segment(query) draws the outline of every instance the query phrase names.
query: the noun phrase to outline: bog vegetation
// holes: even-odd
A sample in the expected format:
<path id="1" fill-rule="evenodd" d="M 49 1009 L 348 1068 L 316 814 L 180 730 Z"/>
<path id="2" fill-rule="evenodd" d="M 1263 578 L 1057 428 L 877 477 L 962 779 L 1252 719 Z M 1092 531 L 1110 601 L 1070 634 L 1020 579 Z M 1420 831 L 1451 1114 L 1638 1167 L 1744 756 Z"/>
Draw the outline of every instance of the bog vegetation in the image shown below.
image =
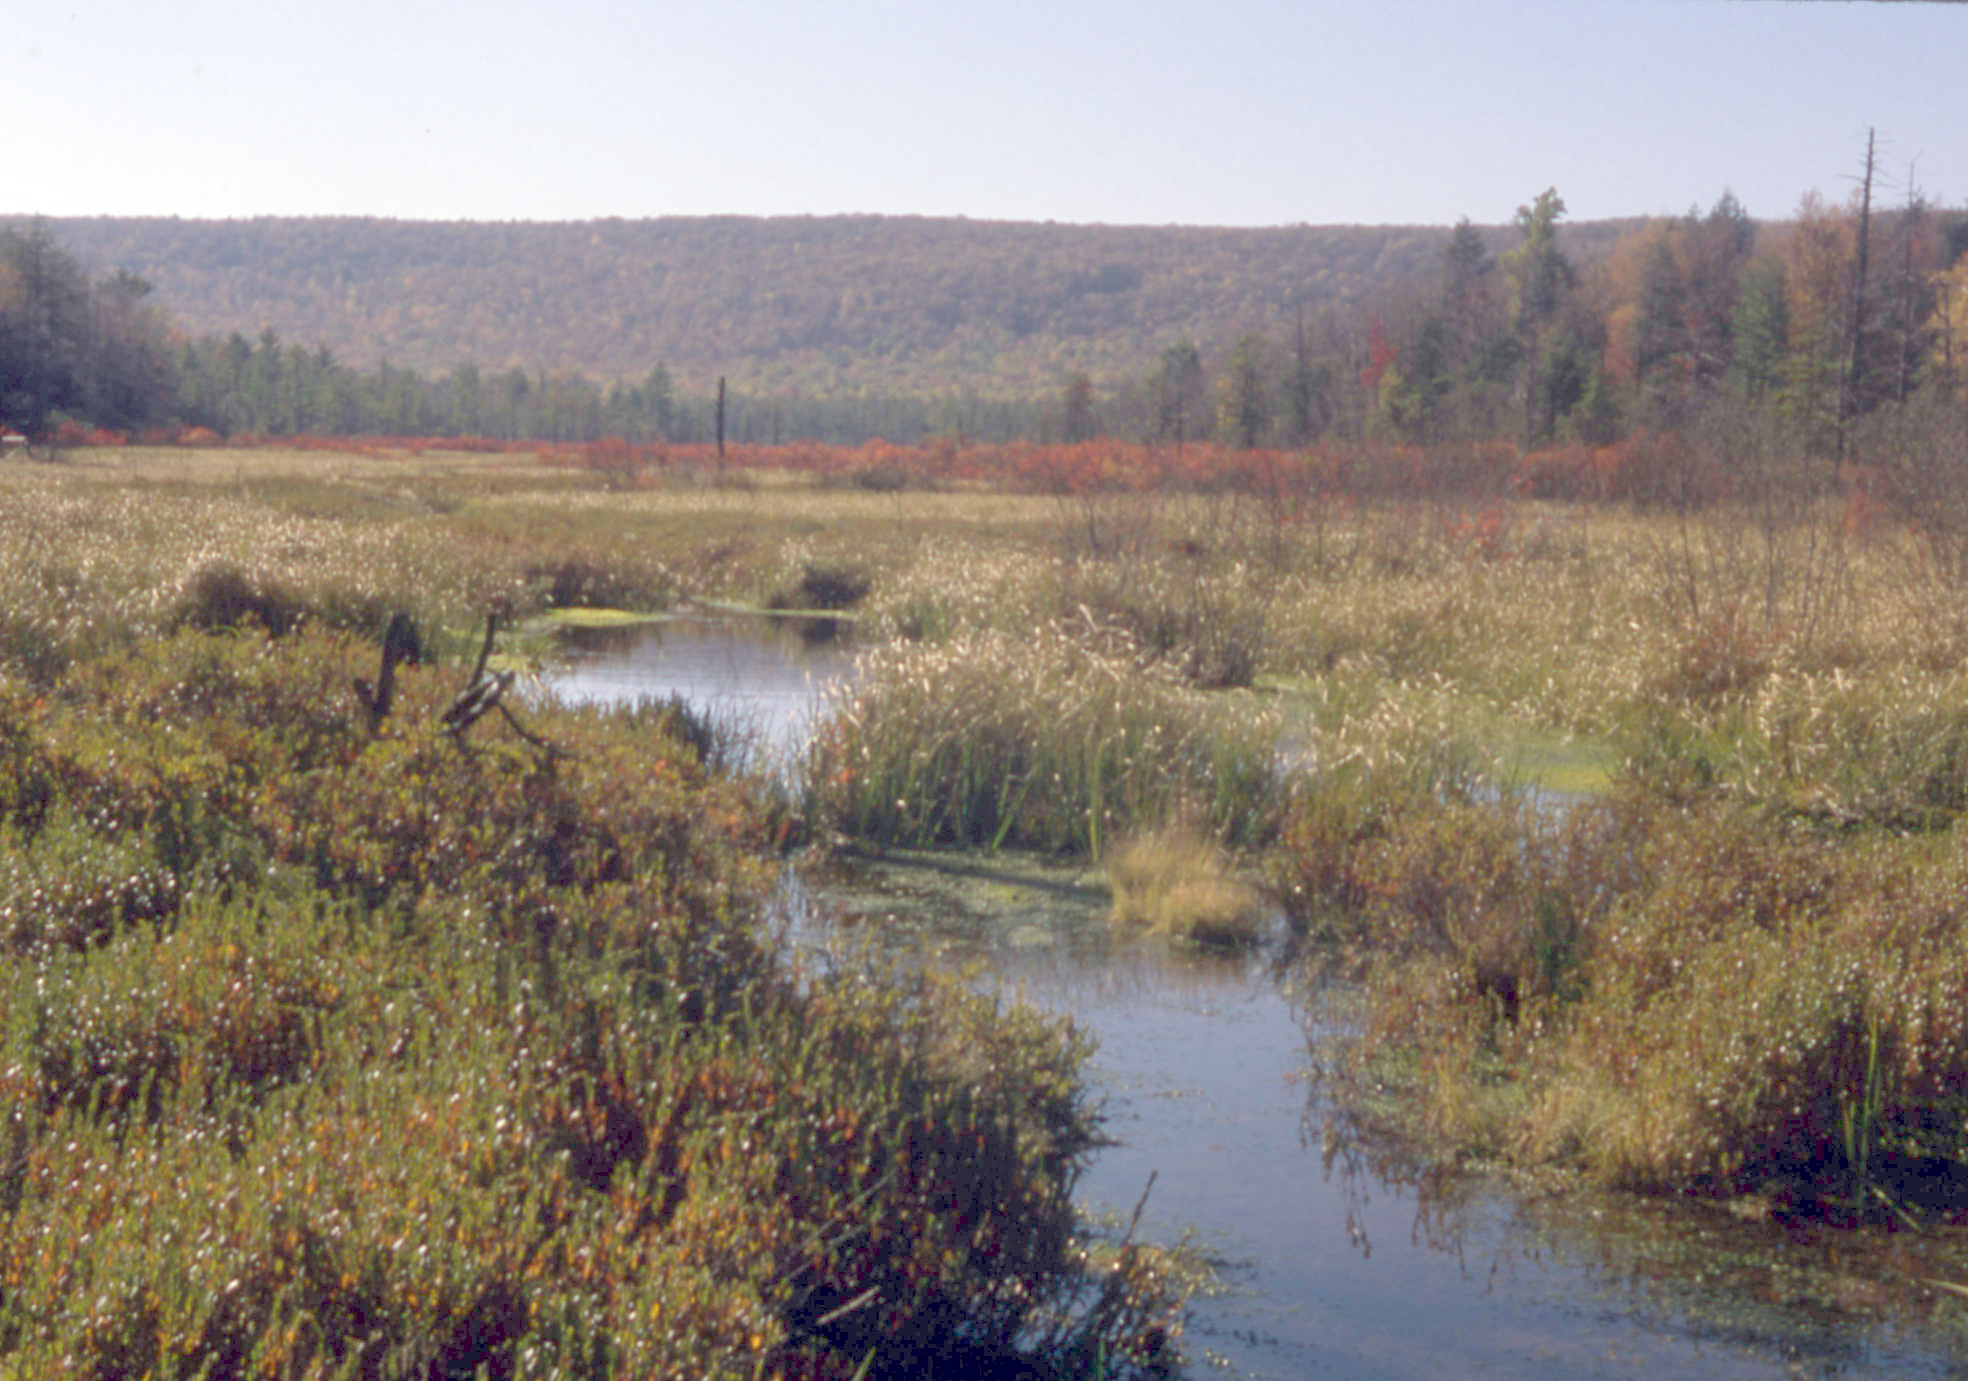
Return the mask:
<path id="1" fill-rule="evenodd" d="M 1170 1356 L 1185 1274 L 1165 1252 L 1088 1237 L 1068 1196 L 1102 1134 L 1080 1071 L 1085 1039 L 927 972 L 887 972 L 853 957 L 800 962 L 778 941 L 764 906 L 780 846 L 796 822 L 761 784 L 707 769 L 690 726 L 665 706 L 608 714 L 523 706 L 526 738 L 492 715 L 456 737 L 439 732 L 440 713 L 469 675 L 472 621 L 597 599 L 660 607 L 681 578 L 624 525 L 556 471 L 384 461 L 86 454 L 58 471 L 10 464 L 0 556 L 8 616 L 0 641 L 0 1078 L 7 1088 L 0 1168 L 0 1375 L 11 1377 L 567 1377 L 1128 1375 Z M 375 676 L 382 623 L 399 610 L 423 630 L 379 725 L 353 682 Z"/>
<path id="2" fill-rule="evenodd" d="M 1100 1136 L 1073 1033 L 931 974 L 795 961 L 760 918 L 780 854 L 838 842 L 1033 849 L 1104 860 L 1122 924 L 1201 943 L 1248 943 L 1260 887 L 1315 978 L 1347 1000 L 1349 1038 L 1319 1056 L 1365 1135 L 1390 1127 L 1426 1152 L 1838 1221 L 1958 1219 L 1968 1207 L 1968 613 L 1968 438 L 1949 227 L 1920 208 L 1811 208 L 1772 246 L 1732 209 L 1655 228 L 1587 274 L 1560 253 L 1551 194 L 1527 208 L 1505 262 L 1460 232 L 1409 327 L 1385 314 L 1362 359 L 1295 393 L 1253 342 L 1209 381 L 1197 350 L 1172 345 L 1142 387 L 1138 435 L 1097 434 L 1086 388 L 1062 396 L 1059 438 L 776 446 L 645 436 L 219 443 L 221 428 L 107 432 L 115 371 L 38 374 L 0 401 L 66 464 L 9 463 L 0 515 L 0 900 L 9 1117 L 0 1169 L 0 1375 L 360 1376 L 1110 1374 L 1165 1364 L 1185 1276 L 1178 1256 L 1082 1239 L 1069 1191 Z M 532 738 L 491 717 L 459 737 L 435 729 L 484 624 L 584 606 L 661 610 L 691 598 L 849 613 L 866 653 L 786 786 L 716 771 L 676 713 L 525 710 Z M 424 631 L 381 725 L 353 687 L 397 612 Z M 285 379 L 275 343 L 230 353 Z"/>
<path id="3" fill-rule="evenodd" d="M 760 889 L 782 849 L 831 838 L 1050 850 L 1106 859 L 1121 923 L 1214 943 L 1248 941 L 1250 888 L 1264 887 L 1321 974 L 1349 979 L 1361 1012 L 1334 1078 L 1403 1089 L 1404 1132 L 1442 1156 L 1558 1167 L 1615 1185 L 1728 1197 L 1841 1219 L 1957 1213 L 1968 1053 L 1958 818 L 1968 801 L 1968 620 L 1959 612 L 1965 515 L 1943 500 L 1960 405 L 1937 395 L 1851 428 L 1844 463 L 1731 412 L 1677 438 L 1536 451 L 1381 444 L 1272 453 L 1128 446 L 519 452 L 102 447 L 10 466 L 0 551 L 7 1077 L 11 1082 L 1 1357 L 20 1375 L 915 1374 L 925 1365 L 976 1375 L 1015 1353 L 1066 1376 L 1155 1365 L 1170 1349 L 1181 1263 L 1136 1243 L 1084 1255 L 1069 1189 L 1100 1136 L 1070 1033 L 930 975 L 795 964 L 760 923 Z M 481 620 L 598 604 L 655 611 L 695 597 L 782 608 L 848 604 L 867 655 L 816 734 L 796 792 L 709 771 L 675 714 L 523 711 L 537 744 L 490 717 L 455 741 L 435 721 L 466 677 Z M 356 690 L 395 611 L 425 631 L 380 730 Z"/>

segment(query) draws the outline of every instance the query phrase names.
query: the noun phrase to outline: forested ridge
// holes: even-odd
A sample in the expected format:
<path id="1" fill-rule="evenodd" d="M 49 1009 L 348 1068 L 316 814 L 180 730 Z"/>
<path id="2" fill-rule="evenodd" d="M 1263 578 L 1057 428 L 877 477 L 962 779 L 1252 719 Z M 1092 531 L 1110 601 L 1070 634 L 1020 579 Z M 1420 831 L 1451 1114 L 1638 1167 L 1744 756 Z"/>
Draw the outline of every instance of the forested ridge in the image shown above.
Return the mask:
<path id="1" fill-rule="evenodd" d="M 909 217 L 846 216 L 769 218 L 711 217 L 552 223 L 441 223 L 348 218 L 273 218 L 221 221 L 138 218 L 48 219 L 50 234 L 93 273 L 125 268 L 155 285 L 157 302 L 192 336 L 267 331 L 366 370 L 381 363 L 434 375 L 468 362 L 484 371 L 581 372 L 602 382 L 639 380 L 661 362 L 683 388 L 704 389 L 720 375 L 751 391 L 926 393 L 963 387 L 991 397 L 1026 397 L 1080 371 L 1106 389 L 1145 372 L 1166 344 L 1187 339 L 1210 351 L 1251 330 L 1280 335 L 1299 314 L 1363 301 L 1431 270 L 1450 232 L 1444 227 L 1293 227 L 1257 229 L 1040 224 Z M 1601 257 L 1630 223 L 1567 225 L 1566 249 L 1581 261 Z M 1505 249 L 1517 236 L 1507 226 L 1480 232 L 1491 249 Z"/>
<path id="2" fill-rule="evenodd" d="M 1102 227 L 869 217 L 446 224 L 341 219 L 33 221 L 0 228 L 0 418 L 38 438 L 59 426 L 285 437 L 375 435 L 587 442 L 980 441 L 1082 442 L 1101 436 L 1159 447 L 1209 440 L 1242 451 L 1350 440 L 1600 445 L 1628 436 L 1675 433 L 1722 406 L 1778 421 L 1807 452 L 1843 455 L 1852 425 L 1886 405 L 1957 394 L 1968 371 L 1968 212 L 1932 206 L 1915 190 L 1886 199 L 1870 152 L 1852 197 L 1839 205 L 1808 192 L 1787 222 L 1756 222 L 1729 192 L 1683 215 L 1573 226 L 1557 188 L 1536 194 L 1505 229 Z"/>

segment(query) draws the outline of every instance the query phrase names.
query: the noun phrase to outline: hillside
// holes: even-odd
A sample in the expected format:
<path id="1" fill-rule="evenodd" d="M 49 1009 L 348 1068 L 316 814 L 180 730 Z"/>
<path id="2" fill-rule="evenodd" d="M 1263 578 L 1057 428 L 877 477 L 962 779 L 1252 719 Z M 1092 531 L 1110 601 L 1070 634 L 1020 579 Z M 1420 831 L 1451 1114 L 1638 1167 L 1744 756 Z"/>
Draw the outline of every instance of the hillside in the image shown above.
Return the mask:
<path id="1" fill-rule="evenodd" d="M 1026 394 L 1077 368 L 1108 384 L 1142 371 L 1165 343 L 1186 337 L 1212 349 L 1253 328 L 1282 334 L 1297 312 L 1363 300 L 1403 279 L 1432 272 L 1447 230 L 1427 227 L 1140 227 L 856 216 L 523 223 L 416 222 L 349 218 L 266 218 L 238 221 L 127 218 L 49 219 L 49 231 L 94 274 L 125 267 L 155 283 L 160 303 L 190 335 L 273 332 L 365 368 L 384 360 L 431 375 L 470 360 L 485 369 L 580 370 L 597 379 L 637 379 L 661 361 L 688 387 L 722 374 L 753 391 L 934 391 L 961 386 L 987 393 Z M 1567 251 L 1584 260 L 1603 254 L 1624 224 L 1566 226 Z M 1509 228 L 1484 231 L 1495 250 L 1516 241 Z"/>

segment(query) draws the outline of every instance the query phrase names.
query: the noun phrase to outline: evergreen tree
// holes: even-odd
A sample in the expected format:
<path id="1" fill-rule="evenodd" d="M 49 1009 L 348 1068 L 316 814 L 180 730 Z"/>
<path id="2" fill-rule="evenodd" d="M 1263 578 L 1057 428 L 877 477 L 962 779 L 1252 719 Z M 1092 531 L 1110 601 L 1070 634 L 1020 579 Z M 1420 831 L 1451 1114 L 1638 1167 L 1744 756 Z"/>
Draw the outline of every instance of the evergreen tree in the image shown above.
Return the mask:
<path id="1" fill-rule="evenodd" d="M 1743 268 L 1738 299 L 1730 324 L 1733 347 L 1731 371 L 1739 387 L 1751 398 L 1761 398 L 1775 392 L 1783 384 L 1789 332 L 1787 291 L 1783 264 L 1774 258 L 1761 258 Z"/>
<path id="2" fill-rule="evenodd" d="M 1236 445 L 1247 450 L 1256 448 L 1268 434 L 1271 424 L 1271 404 L 1266 341 L 1261 334 L 1251 331 L 1238 340 L 1218 382 L 1217 419 L 1219 431 Z"/>
<path id="3" fill-rule="evenodd" d="M 130 428 L 160 420 L 170 412 L 173 400 L 172 360 L 163 317 L 151 303 L 152 285 L 137 275 L 121 270 L 98 285 L 94 295 L 94 317 L 86 369 L 85 409 L 90 419 L 106 427 Z"/>
<path id="4" fill-rule="evenodd" d="M 1180 341 L 1165 348 L 1153 381 L 1152 392 L 1156 402 L 1156 440 L 1172 441 L 1178 450 L 1196 428 L 1202 408 L 1204 381 L 1200 352 L 1192 342 Z"/>
<path id="5" fill-rule="evenodd" d="M 476 366 L 468 362 L 453 368 L 448 378 L 448 412 L 453 435 L 474 436 L 481 433 L 485 426 L 482 416 L 483 398 L 482 380 Z"/>
<path id="6" fill-rule="evenodd" d="M 1575 281 L 1575 270 L 1557 245 L 1557 227 L 1567 208 L 1553 187 L 1540 194 L 1532 205 L 1519 207 L 1514 220 L 1521 237 L 1520 244 L 1505 259 L 1517 289 L 1517 312 L 1519 322 L 1534 329 L 1553 320 Z"/>
<path id="7" fill-rule="evenodd" d="M 1634 370 L 1643 389 L 1661 371 L 1675 367 L 1677 360 L 1687 352 L 1686 293 L 1681 271 L 1667 235 L 1658 235 L 1648 247 L 1642 266 L 1634 320 Z"/>
<path id="8" fill-rule="evenodd" d="M 85 399 L 89 324 L 88 282 L 75 262 L 59 248 L 38 220 L 23 231 L 0 229 L 0 416 L 36 441 L 47 435 L 55 412 L 80 408 Z"/>
<path id="9" fill-rule="evenodd" d="M 650 370 L 641 386 L 642 410 L 646 429 L 652 437 L 670 439 L 677 424 L 675 389 L 671 375 L 666 365 L 659 363 Z"/>
<path id="10" fill-rule="evenodd" d="M 1093 439 L 1097 430 L 1094 411 L 1094 392 L 1091 378 L 1081 370 L 1068 375 L 1062 402 L 1062 439 L 1068 444 L 1075 444 Z"/>
<path id="11" fill-rule="evenodd" d="M 1393 435 L 1406 441 L 1425 442 L 1436 440 L 1441 430 L 1443 406 L 1452 389 L 1449 323 L 1444 315 L 1427 316 L 1409 342 L 1399 353 L 1399 365 L 1390 368 L 1381 378 L 1377 401 L 1382 425 Z"/>
<path id="12" fill-rule="evenodd" d="M 1519 207 L 1515 221 L 1522 239 L 1504 260 L 1514 288 L 1514 327 L 1527 365 L 1520 384 L 1524 420 L 1523 439 L 1527 447 L 1549 438 L 1557 419 L 1583 390 L 1586 375 L 1577 358 L 1577 342 L 1554 340 L 1555 323 L 1576 279 L 1573 267 L 1558 247 L 1556 230 L 1567 208 L 1553 187 L 1540 194 L 1532 205 Z"/>

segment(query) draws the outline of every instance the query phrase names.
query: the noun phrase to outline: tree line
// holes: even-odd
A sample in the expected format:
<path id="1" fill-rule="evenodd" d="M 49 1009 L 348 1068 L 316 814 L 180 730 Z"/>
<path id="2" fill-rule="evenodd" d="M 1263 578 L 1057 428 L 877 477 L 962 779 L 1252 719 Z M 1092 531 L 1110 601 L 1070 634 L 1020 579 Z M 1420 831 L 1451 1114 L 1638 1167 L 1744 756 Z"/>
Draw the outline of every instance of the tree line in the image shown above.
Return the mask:
<path id="1" fill-rule="evenodd" d="M 1810 193 L 1788 223 L 1760 226 L 1726 190 L 1709 210 L 1633 224 L 1602 257 L 1579 263 L 1561 240 L 1565 201 L 1550 188 L 1520 208 L 1505 249 L 1464 219 L 1422 270 L 1359 301 L 1296 308 L 1283 330 L 1249 330 L 1216 349 L 1188 338 L 1165 341 L 1148 370 L 1104 385 L 1077 369 L 1009 398 L 959 386 L 911 394 L 870 390 L 821 396 L 741 385 L 725 392 L 721 433 L 739 443 L 962 440 L 1079 442 L 1101 435 L 1175 448 L 1200 441 L 1247 449 L 1369 438 L 1414 443 L 1507 439 L 1526 449 L 1674 431 L 1716 399 L 1741 402 L 1785 421 L 1812 452 L 1839 453 L 1853 421 L 1924 390 L 1959 391 L 1968 335 L 1968 215 L 1934 209 L 1909 179 L 1892 201 L 1870 148 L 1850 202 L 1835 206 Z M 41 224 L 0 231 L 0 419 L 38 438 L 64 417 L 115 429 L 189 425 L 225 435 L 387 435 L 579 442 L 708 442 L 720 427 L 713 393 L 684 388 L 661 361 L 629 380 L 597 381 L 582 373 L 457 365 L 442 373 L 345 364 L 326 348 L 285 343 L 275 334 L 184 337 L 155 305 L 147 282 L 123 270 L 92 283 Z"/>
<path id="2" fill-rule="evenodd" d="M 1430 272 L 1358 306 L 1300 319 L 1286 337 L 1249 332 L 1213 362 L 1189 340 L 1166 346 L 1156 370 L 1107 402 L 1107 416 L 1088 418 L 1085 379 L 1069 380 L 1057 408 L 1068 433 L 1111 425 L 1130 435 L 1174 445 L 1207 438 L 1239 447 L 1302 445 L 1325 438 L 1419 443 L 1508 439 L 1528 450 L 1555 443 L 1604 444 L 1632 434 L 1675 432 L 1716 401 L 1747 404 L 1785 423 L 1811 453 L 1840 453 L 1851 424 L 1887 403 L 1906 403 L 1924 388 L 1956 395 L 1968 364 L 1968 215 L 1938 212 L 1911 185 L 1894 205 L 1881 205 L 1880 172 L 1869 154 L 1852 201 L 1839 207 L 1808 194 L 1789 224 L 1760 228 L 1726 190 L 1709 211 L 1649 222 L 1624 236 L 1604 260 L 1582 267 L 1565 255 L 1556 232 L 1566 204 L 1552 188 L 1518 210 L 1516 245 L 1495 255 L 1466 220 L 1456 227 Z"/>
<path id="3" fill-rule="evenodd" d="M 683 390 L 660 361 L 634 381 L 598 382 L 578 371 L 483 370 L 469 362 L 432 377 L 385 362 L 365 371 L 344 363 L 326 348 L 284 343 L 270 328 L 251 341 L 241 334 L 186 338 L 154 303 L 149 283 L 122 269 L 94 283 L 40 222 L 21 228 L 0 228 L 0 421 L 37 441 L 52 436 L 62 421 L 128 433 L 160 428 L 205 428 L 222 436 L 383 435 L 586 443 L 613 435 L 633 443 L 709 441 L 716 427 L 713 395 Z M 991 399 L 964 389 L 935 397 L 868 392 L 830 399 L 729 391 L 725 427 L 733 442 L 769 444 L 801 438 L 856 443 L 880 437 L 906 441 L 965 432 L 1001 441 L 1033 432 L 1043 424 L 1043 401 Z"/>
<path id="4" fill-rule="evenodd" d="M 153 422 L 170 412 L 172 370 L 166 320 L 150 301 L 150 284 L 122 270 L 93 283 L 38 223 L 23 230 L 0 228 L 0 421 L 38 439 L 49 432 L 54 421 L 67 416 L 86 417 L 106 427 L 129 427 Z"/>
<path id="5" fill-rule="evenodd" d="M 227 435 L 263 435 L 479 437 L 502 441 L 591 442 L 612 436 L 636 444 L 658 441 L 693 443 L 713 441 L 717 431 L 715 390 L 696 392 L 679 386 L 666 364 L 656 363 L 639 379 L 601 384 L 578 371 L 481 370 L 468 362 L 432 378 L 385 363 L 365 372 L 341 363 L 327 349 L 284 345 L 270 329 L 251 343 L 239 335 L 181 342 L 175 353 L 176 420 Z M 1034 433 L 1044 422 L 1044 401 L 987 399 L 970 391 L 922 397 L 869 392 L 829 399 L 729 389 L 725 406 L 725 434 L 734 442 L 765 445 L 804 439 L 853 444 L 879 438 L 907 442 L 947 433 L 1005 440 Z"/>

